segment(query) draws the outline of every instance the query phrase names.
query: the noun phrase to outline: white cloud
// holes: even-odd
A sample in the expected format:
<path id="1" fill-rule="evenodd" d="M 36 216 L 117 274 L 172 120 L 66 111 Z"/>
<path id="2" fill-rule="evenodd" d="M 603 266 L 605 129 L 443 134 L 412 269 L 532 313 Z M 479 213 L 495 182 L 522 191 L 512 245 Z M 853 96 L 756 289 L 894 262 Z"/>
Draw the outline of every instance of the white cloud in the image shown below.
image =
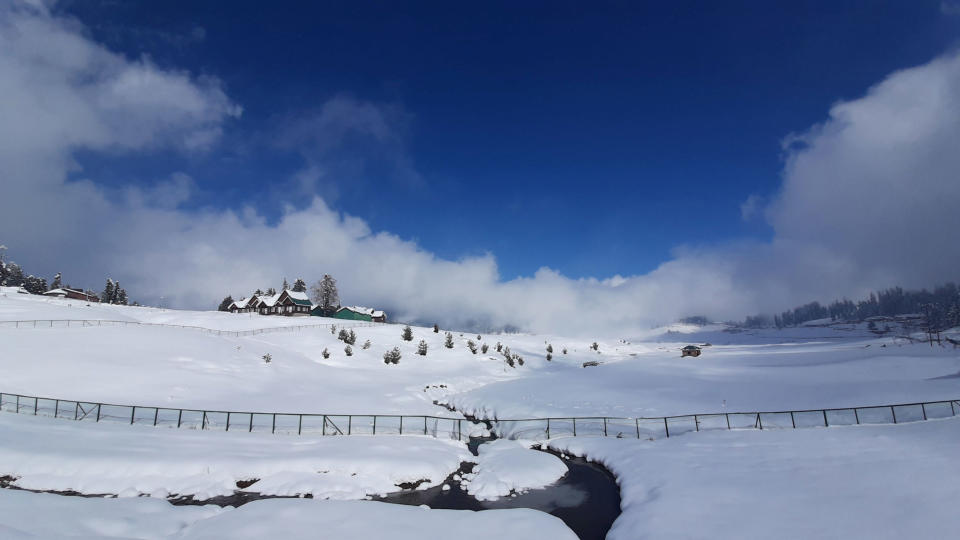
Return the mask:
<path id="1" fill-rule="evenodd" d="M 305 209 L 288 209 L 276 224 L 268 224 L 254 209 L 186 211 L 178 208 L 194 191 L 192 179 L 174 172 L 159 186 L 111 192 L 92 180 L 66 181 L 76 150 L 139 152 L 164 147 L 195 153 L 215 145 L 225 123 L 241 113 L 216 80 L 159 68 L 146 59 L 126 59 L 92 42 L 76 22 L 51 16 L 45 9 L 16 4 L 0 10 L 0 144 L 0 240 L 10 245 L 10 256 L 31 269 L 63 272 L 70 282 L 94 286 L 108 273 L 122 282 L 135 298 L 154 301 L 162 295 L 174 306 L 213 308 L 226 293 L 238 295 L 299 275 L 311 280 L 328 271 L 338 278 L 346 302 L 390 307 L 395 317 L 440 321 L 452 325 L 512 325 L 533 330 L 588 334 L 621 334 L 691 313 L 724 318 L 845 294 L 858 295 L 869 288 L 894 284 L 927 285 L 956 277 L 960 254 L 957 242 L 960 156 L 960 55 L 950 54 L 922 66 L 894 73 L 859 99 L 836 104 L 824 123 L 790 139 L 782 190 L 764 211 L 776 234 L 771 242 L 677 248 L 672 259 L 646 275 L 573 280 L 545 267 L 532 276 L 501 282 L 493 254 L 447 261 L 387 232 L 372 232 L 363 220 L 336 212 L 318 197 Z M 308 164 L 298 180 L 309 185 L 331 174 L 323 157 L 342 148 L 344 140 L 357 135 L 386 144 L 391 159 L 403 154 L 395 121 L 384 116 L 384 109 L 339 96 L 322 107 L 299 136 Z"/>

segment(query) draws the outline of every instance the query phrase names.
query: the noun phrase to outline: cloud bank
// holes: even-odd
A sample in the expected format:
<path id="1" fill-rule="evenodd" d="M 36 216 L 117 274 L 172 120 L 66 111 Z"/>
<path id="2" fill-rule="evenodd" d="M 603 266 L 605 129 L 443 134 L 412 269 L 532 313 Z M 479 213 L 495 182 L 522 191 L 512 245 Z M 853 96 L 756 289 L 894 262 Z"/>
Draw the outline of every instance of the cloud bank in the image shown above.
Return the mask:
<path id="1" fill-rule="evenodd" d="M 871 288 L 893 285 L 922 286 L 959 278 L 960 184 L 960 55 L 952 52 L 921 66 L 894 72 L 857 99 L 835 104 L 822 124 L 785 139 L 782 190 L 772 198 L 753 198 L 744 215 L 764 215 L 775 231 L 772 241 L 677 247 L 671 259 L 649 274 L 573 280 L 545 267 L 530 277 L 501 281 L 493 254 L 448 261 L 388 232 L 373 232 L 362 219 L 339 213 L 318 197 L 302 210 L 290 206 L 276 223 L 267 223 L 254 208 L 182 210 L 195 188 L 191 178 L 172 170 L 167 181 L 148 188 L 108 189 L 93 179 L 67 180 L 78 169 L 73 157 L 80 151 L 126 154 L 173 148 L 185 152 L 207 152 L 242 113 L 216 79 L 158 67 L 145 58 L 128 59 L 92 41 L 78 22 L 53 15 L 44 7 L 17 3 L 0 9 L 0 209 L 0 240 L 29 271 L 63 272 L 71 282 L 97 287 L 105 274 L 120 280 L 135 299 L 182 307 L 213 308 L 226 293 L 241 295 L 285 277 L 315 280 L 324 272 L 337 276 L 346 302 L 387 307 L 395 319 L 438 321 L 447 326 L 510 326 L 545 332 L 620 336 L 691 313 L 726 319 L 841 295 L 859 296 Z M 305 182 L 323 182 L 324 156 L 347 136 L 390 138 L 381 109 L 359 101 L 334 98 L 303 125 L 297 139 L 307 141 Z"/>

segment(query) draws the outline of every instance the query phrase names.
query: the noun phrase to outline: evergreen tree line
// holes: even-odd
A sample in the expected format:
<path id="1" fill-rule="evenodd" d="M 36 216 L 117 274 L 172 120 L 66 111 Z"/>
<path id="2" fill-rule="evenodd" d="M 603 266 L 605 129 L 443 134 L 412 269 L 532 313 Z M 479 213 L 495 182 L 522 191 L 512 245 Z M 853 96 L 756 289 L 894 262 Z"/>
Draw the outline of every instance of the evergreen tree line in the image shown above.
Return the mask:
<path id="1" fill-rule="evenodd" d="M 59 271 L 49 284 L 45 278 L 26 274 L 16 262 L 4 260 L 6 246 L 0 246 L 0 286 L 21 287 L 29 293 L 40 295 L 50 290 L 61 288 L 82 290 L 69 284 L 63 284 L 62 275 Z M 98 296 L 103 303 L 127 305 L 128 299 L 126 291 L 116 282 L 108 278 L 103 292 L 98 295 L 95 291 L 88 289 L 84 290 L 87 294 Z"/>
<path id="2" fill-rule="evenodd" d="M 960 290 L 956 283 L 949 282 L 933 289 L 905 290 L 900 287 L 894 287 L 872 293 L 865 299 L 854 302 L 846 298 L 836 300 L 826 305 L 814 301 L 770 317 L 764 315 L 748 316 L 741 326 L 752 328 L 774 326 L 779 328 L 796 326 L 808 321 L 829 318 L 834 321 L 863 321 L 872 317 L 883 316 L 889 317 L 910 314 L 920 314 L 924 316 L 927 327 L 933 330 L 941 330 L 960 325 Z"/>

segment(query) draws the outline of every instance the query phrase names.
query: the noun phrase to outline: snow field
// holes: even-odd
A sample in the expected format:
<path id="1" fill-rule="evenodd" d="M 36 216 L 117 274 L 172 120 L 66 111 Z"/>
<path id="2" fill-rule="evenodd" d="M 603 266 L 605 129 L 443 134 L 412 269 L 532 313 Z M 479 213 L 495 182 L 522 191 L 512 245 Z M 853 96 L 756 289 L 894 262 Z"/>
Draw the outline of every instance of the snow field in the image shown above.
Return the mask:
<path id="1" fill-rule="evenodd" d="M 945 419 L 919 423 L 884 426 L 835 427 L 809 430 L 708 432 L 655 441 L 567 438 L 551 440 L 550 448 L 601 463 L 616 475 L 621 492 L 621 513 L 607 537 L 611 540 L 729 538 L 752 539 L 867 538 L 954 538 L 960 525 L 957 503 L 960 498 L 960 464 L 956 451 L 960 446 L 960 419 Z"/>
<path id="2" fill-rule="evenodd" d="M 321 501 L 309 499 L 276 499 L 255 501 L 237 508 L 173 506 L 165 502 L 146 498 L 119 499 L 83 498 L 4 490 L 0 490 L 0 535 L 9 540 L 32 539 L 59 540 L 72 539 L 107 540 L 134 539 L 155 540 L 246 539 L 281 538 L 288 540 L 324 538 L 356 539 L 439 540 L 454 536 L 463 540 L 485 540 L 491 537 L 507 540 L 576 540 L 576 536 L 558 519 L 545 513 L 525 509 L 472 511 L 437 510 L 369 501 Z"/>

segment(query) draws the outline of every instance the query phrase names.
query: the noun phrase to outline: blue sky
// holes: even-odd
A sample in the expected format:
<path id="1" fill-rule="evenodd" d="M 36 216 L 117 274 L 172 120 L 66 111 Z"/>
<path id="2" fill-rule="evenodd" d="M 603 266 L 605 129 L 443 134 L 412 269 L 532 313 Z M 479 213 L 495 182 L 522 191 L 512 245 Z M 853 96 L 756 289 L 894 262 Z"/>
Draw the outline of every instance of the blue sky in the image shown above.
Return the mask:
<path id="1" fill-rule="evenodd" d="M 744 221 L 740 206 L 749 196 L 774 197 L 781 183 L 783 138 L 822 121 L 834 101 L 856 98 L 893 70 L 924 63 L 957 43 L 960 17 L 944 15 L 940 2 L 773 2 L 545 3 L 465 5 L 422 3 L 412 9 L 395 3 L 317 3 L 205 2 L 66 3 L 57 9 L 80 19 L 93 39 L 131 58 L 147 55 L 160 67 L 216 77 L 244 114 L 224 124 L 222 141 L 208 153 L 78 153 L 82 177 L 95 177 L 102 183 L 153 185 L 175 170 L 189 174 L 201 189 L 189 206 L 237 207 L 248 202 L 274 220 L 285 202 L 306 207 L 310 190 L 296 188 L 292 179 L 312 160 L 327 173 L 311 187 L 334 208 L 365 219 L 374 230 L 387 230 L 449 260 L 492 251 L 506 280 L 548 266 L 570 277 L 644 274 L 668 259 L 674 246 L 770 238 L 771 229 L 760 216 Z M 385 111 L 391 135 L 387 142 L 363 133 L 348 134 L 331 148 L 316 152 L 298 123 L 338 96 Z"/>

